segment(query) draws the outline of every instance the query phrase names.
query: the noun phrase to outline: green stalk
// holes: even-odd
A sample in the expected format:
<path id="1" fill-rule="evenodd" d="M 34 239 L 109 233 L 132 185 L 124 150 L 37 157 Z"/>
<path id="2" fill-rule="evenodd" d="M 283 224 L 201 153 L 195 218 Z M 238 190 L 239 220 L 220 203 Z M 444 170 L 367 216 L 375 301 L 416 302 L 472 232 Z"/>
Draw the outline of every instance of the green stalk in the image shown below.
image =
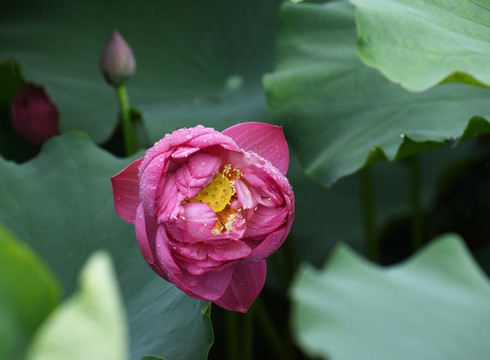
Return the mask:
<path id="1" fill-rule="evenodd" d="M 418 249 L 422 246 L 423 242 L 423 235 L 422 218 L 420 200 L 420 175 L 419 157 L 417 155 L 410 157 L 410 196 L 412 216 L 412 239 L 414 251 Z"/>
<path id="2" fill-rule="evenodd" d="M 263 331 L 263 335 L 267 338 L 268 342 L 276 355 L 275 358 L 280 359 L 286 360 L 293 359 L 293 353 L 287 352 L 285 348 L 282 345 L 281 338 L 277 332 L 273 323 L 269 316 L 265 307 L 261 299 L 257 298 L 254 303 L 257 319 Z"/>
<path id="3" fill-rule="evenodd" d="M 253 333 L 254 307 L 252 306 L 244 316 L 243 323 L 243 360 L 253 360 Z"/>
<path id="4" fill-rule="evenodd" d="M 119 104 L 121 118 L 122 122 L 122 126 L 124 138 L 125 147 L 127 156 L 134 154 L 138 149 L 136 137 L 131 117 L 131 114 L 129 100 L 127 93 L 126 88 L 124 84 L 120 84 L 116 86 L 116 91 Z"/>
<path id="5" fill-rule="evenodd" d="M 361 181 L 362 197 L 363 217 L 368 258 L 374 262 L 379 262 L 379 243 L 375 233 L 374 219 L 375 217 L 374 213 L 373 192 L 372 186 L 371 171 L 368 166 L 361 171 Z"/>
<path id="6" fill-rule="evenodd" d="M 232 311 L 226 311 L 226 322 L 227 334 L 228 342 L 227 340 L 228 358 L 231 359 L 240 359 L 239 346 L 238 339 L 239 341 L 238 326 L 238 316 L 236 312 Z"/>

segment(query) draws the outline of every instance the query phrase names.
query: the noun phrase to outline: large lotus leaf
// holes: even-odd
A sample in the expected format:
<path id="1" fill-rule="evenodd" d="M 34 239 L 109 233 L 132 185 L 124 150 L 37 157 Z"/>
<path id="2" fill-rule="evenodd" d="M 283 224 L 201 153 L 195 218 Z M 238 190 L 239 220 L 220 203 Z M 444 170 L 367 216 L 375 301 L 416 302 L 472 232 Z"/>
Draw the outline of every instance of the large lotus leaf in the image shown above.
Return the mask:
<path id="1" fill-rule="evenodd" d="M 488 0 L 475 0 L 469 1 L 449 0 L 350 0 L 356 7 L 356 17 L 359 34 L 358 47 L 360 55 L 365 63 L 376 68 L 391 80 L 413 91 L 423 91 L 443 81 L 459 81 L 486 86 L 490 86 L 490 33 L 487 29 L 490 25 L 490 9 Z"/>
<path id="2" fill-rule="evenodd" d="M 95 146 L 85 134 L 70 133 L 53 139 L 46 143 L 38 157 L 27 163 L 20 165 L 0 159 L 0 222 L 4 223 L 43 257 L 59 278 L 68 296 L 74 291 L 79 271 L 89 255 L 96 250 L 102 248 L 109 251 L 114 261 L 129 320 L 131 359 L 139 359 L 143 356 L 152 354 L 172 359 L 205 358 L 212 340 L 212 331 L 209 316 L 201 311 L 208 303 L 189 298 L 179 290 L 155 275 L 143 260 L 137 245 L 133 226 L 122 221 L 114 211 L 110 178 L 126 166 L 132 159 L 118 159 Z M 187 346 L 191 341 L 195 347 Z"/>
<path id="3" fill-rule="evenodd" d="M 59 301 L 60 291 L 58 283 L 51 272 L 33 251 L 17 240 L 13 234 L 0 224 L 0 359 L 20 359 L 30 339 L 40 324 L 55 307 Z"/>
<path id="4" fill-rule="evenodd" d="M 338 247 L 323 270 L 318 271 L 306 265 L 299 269 L 292 288 L 293 307 L 292 311 L 293 327 L 297 341 L 308 354 L 334 360 L 351 360 L 366 359 L 389 360 L 393 359 L 406 360 L 418 359 L 435 360 L 468 359 L 480 360 L 488 359 L 490 348 L 488 337 L 490 329 L 490 284 L 476 265 L 459 237 L 455 235 L 446 235 L 436 240 L 406 263 L 391 268 L 383 269 L 364 260 L 345 247 Z"/>
<path id="5" fill-rule="evenodd" d="M 489 117 L 488 89 L 461 84 L 445 84 L 424 93 L 413 94 L 388 81 L 376 70 L 366 67 L 358 58 L 355 46 L 356 33 L 353 8 L 348 2 L 335 2 L 322 5 L 285 3 L 281 8 L 280 17 L 277 67 L 275 72 L 264 77 L 269 112 L 275 122 L 284 126 L 287 137 L 297 154 L 308 175 L 324 185 L 331 185 L 339 179 L 381 159 L 393 160 L 448 144 L 453 144 L 457 138 L 475 136 L 490 132 L 490 126 L 486 120 L 474 116 Z"/>
<path id="6" fill-rule="evenodd" d="M 116 360 L 124 359 L 127 345 L 127 325 L 121 296 L 118 288 L 113 265 L 108 254 L 102 251 L 94 254 L 87 261 L 80 275 L 80 288 L 72 297 L 56 309 L 42 325 L 38 331 L 27 353 L 27 360 L 76 360 L 93 359 Z"/>
<path id="7" fill-rule="evenodd" d="M 62 130 L 83 129 L 98 143 L 108 138 L 114 128 L 117 116 L 115 93 L 105 82 L 98 68 L 99 56 L 106 41 L 114 28 L 118 28 L 133 49 L 137 63 L 136 73 L 128 84 L 131 103 L 142 111 L 152 140 L 158 140 L 164 133 L 179 127 L 201 123 L 222 129 L 238 121 L 267 121 L 266 110 L 261 81 L 262 74 L 272 68 L 276 19 L 279 0 L 267 1 L 258 0 L 225 2 L 220 0 L 204 1 L 154 1 L 146 0 L 137 3 L 127 0 L 115 3 L 93 0 L 81 1 L 48 0 L 42 2 L 31 0 L 10 0 L 3 2 L 0 17 L 0 58 L 11 58 L 19 60 L 25 80 L 43 84 L 60 110 Z"/>

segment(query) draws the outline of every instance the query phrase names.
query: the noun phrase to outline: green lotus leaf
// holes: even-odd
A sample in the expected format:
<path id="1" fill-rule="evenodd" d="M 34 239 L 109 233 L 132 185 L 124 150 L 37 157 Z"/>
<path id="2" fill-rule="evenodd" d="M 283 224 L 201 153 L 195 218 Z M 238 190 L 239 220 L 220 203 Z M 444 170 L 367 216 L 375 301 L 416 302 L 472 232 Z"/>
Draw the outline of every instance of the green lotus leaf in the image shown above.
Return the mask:
<path id="1" fill-rule="evenodd" d="M 421 91 L 426 90 L 442 82 L 462 82 L 479 86 L 490 87 L 490 33 L 487 29 L 490 25 L 490 8 L 487 0 L 474 0 L 470 1 L 450 0 L 443 1 L 429 0 L 350 0 L 356 7 L 356 20 L 358 27 L 359 38 L 357 43 L 360 56 L 365 63 L 377 69 L 393 82 L 398 83 L 412 91 Z"/>
<path id="2" fill-rule="evenodd" d="M 422 359 L 487 359 L 490 348 L 487 335 L 490 330 L 490 283 L 477 266 L 460 238 L 455 235 L 444 235 L 437 239 L 407 262 L 388 268 L 382 268 L 366 261 L 344 246 L 338 247 L 322 270 L 317 270 L 306 264 L 299 269 L 291 291 L 293 303 L 292 312 L 293 330 L 299 344 L 308 355 L 336 360 L 372 359 L 385 360 L 397 358 L 401 360 Z"/>
<path id="3" fill-rule="evenodd" d="M 275 123 L 283 125 L 288 139 L 304 168 L 307 175 L 325 186 L 330 186 L 338 180 L 378 161 L 386 159 L 391 161 L 447 145 L 455 146 L 459 140 L 490 133 L 490 105 L 488 101 L 488 89 L 462 84 L 446 84 L 423 93 L 413 94 L 388 81 L 374 69 L 367 67 L 359 60 L 355 46 L 356 30 L 353 7 L 347 2 L 341 1 L 323 4 L 297 4 L 285 3 L 281 8 L 279 19 L 279 33 L 276 70 L 264 78 L 269 112 Z"/>

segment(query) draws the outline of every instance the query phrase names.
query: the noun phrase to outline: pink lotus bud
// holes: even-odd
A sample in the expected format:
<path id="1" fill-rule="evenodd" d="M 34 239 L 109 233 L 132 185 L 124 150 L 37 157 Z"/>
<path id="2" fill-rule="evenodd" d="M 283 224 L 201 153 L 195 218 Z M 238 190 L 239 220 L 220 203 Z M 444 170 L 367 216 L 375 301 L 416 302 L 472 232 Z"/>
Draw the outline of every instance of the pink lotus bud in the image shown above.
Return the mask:
<path id="1" fill-rule="evenodd" d="M 104 47 L 100 60 L 100 68 L 107 82 L 113 85 L 118 85 L 127 81 L 134 73 L 136 66 L 135 59 L 132 50 L 116 29 L 114 31 Z"/>
<path id="2" fill-rule="evenodd" d="M 146 152 L 145 156 L 135 161 L 111 179 L 113 188 L 115 209 L 122 219 L 135 225 L 136 237 L 144 259 L 156 273 L 192 297 L 215 302 L 219 306 L 231 310 L 246 312 L 263 287 L 266 275 L 266 258 L 279 248 L 289 233 L 294 216 L 294 195 L 286 176 L 289 160 L 288 147 L 281 128 L 263 123 L 242 123 L 220 132 L 201 126 L 188 129 L 181 129 L 167 135 Z"/>
<path id="3" fill-rule="evenodd" d="M 58 125 L 58 112 L 54 104 L 50 101 L 43 88 L 27 82 L 15 95 L 11 103 L 11 122 L 15 130 L 22 138 L 31 143 L 36 145 L 40 145 L 53 136 L 59 134 Z"/>

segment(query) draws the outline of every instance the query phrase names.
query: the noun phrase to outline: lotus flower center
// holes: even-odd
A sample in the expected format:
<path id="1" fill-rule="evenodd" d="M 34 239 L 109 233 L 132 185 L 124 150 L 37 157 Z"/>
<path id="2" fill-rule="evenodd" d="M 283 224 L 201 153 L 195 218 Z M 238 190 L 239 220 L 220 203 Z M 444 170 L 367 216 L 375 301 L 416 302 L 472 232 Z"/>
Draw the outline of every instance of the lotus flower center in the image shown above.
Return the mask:
<path id="1" fill-rule="evenodd" d="M 209 206 L 217 213 L 223 210 L 230 201 L 233 194 L 233 190 L 230 184 L 230 180 L 223 174 L 219 172 L 215 175 L 210 184 L 201 190 L 190 202 L 199 202 L 207 204 Z"/>

